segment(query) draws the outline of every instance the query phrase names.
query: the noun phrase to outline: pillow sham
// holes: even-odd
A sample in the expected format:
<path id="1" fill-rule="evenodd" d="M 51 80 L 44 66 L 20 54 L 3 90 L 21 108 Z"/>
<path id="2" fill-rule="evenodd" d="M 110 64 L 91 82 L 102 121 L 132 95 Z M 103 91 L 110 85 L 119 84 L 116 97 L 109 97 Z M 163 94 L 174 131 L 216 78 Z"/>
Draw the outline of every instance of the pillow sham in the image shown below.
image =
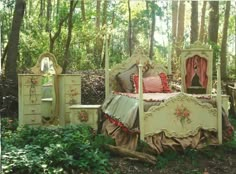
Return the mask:
<path id="1" fill-rule="evenodd" d="M 123 91 L 120 92 L 122 92 L 133 93 L 134 91 L 132 80 L 131 78 L 133 74 L 137 74 L 138 72 L 138 68 L 136 64 L 133 65 L 127 70 L 123 72 L 117 74 L 116 77 L 117 80 L 119 84 Z"/>
<path id="2" fill-rule="evenodd" d="M 165 73 L 160 73 L 159 75 L 146 77 L 143 78 L 143 92 L 146 93 L 166 93 L 171 92 L 171 91 L 168 85 L 167 80 L 167 75 L 166 77 Z M 133 75 L 133 79 L 134 91 L 136 93 L 138 93 L 139 87 L 139 82 L 138 84 L 139 76 L 137 75 Z"/>

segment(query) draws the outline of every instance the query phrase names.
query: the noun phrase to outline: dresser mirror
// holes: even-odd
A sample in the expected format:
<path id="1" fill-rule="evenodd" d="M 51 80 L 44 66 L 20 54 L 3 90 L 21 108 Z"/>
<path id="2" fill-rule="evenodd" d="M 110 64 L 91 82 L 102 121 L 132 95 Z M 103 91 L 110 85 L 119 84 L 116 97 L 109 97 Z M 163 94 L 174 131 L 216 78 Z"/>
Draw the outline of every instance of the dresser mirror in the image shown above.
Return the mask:
<path id="1" fill-rule="evenodd" d="M 41 102 L 42 114 L 42 118 L 44 122 L 50 121 L 54 116 L 55 114 L 55 110 L 57 101 L 55 93 L 57 84 L 55 80 L 55 75 L 61 74 L 62 70 L 62 68 L 58 65 L 55 56 L 51 53 L 48 52 L 41 54 L 38 59 L 36 64 L 31 70 L 34 74 L 38 74 L 42 75 L 42 79 L 41 83 L 42 89 Z"/>

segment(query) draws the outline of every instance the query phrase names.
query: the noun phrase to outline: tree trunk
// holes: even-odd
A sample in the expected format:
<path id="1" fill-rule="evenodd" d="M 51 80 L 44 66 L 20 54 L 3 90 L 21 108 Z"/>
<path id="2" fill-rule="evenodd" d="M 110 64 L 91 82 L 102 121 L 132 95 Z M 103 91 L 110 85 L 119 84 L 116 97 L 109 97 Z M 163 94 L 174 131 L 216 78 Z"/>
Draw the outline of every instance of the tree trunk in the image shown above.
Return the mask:
<path id="1" fill-rule="evenodd" d="M 104 42 L 104 38 L 106 38 L 105 36 L 107 33 L 108 26 L 107 25 L 107 13 L 108 1 L 104 1 L 103 8 L 102 22 L 103 34 L 102 32 L 101 42 L 100 55 L 100 59 L 99 64 L 102 68 L 103 65 L 102 64 L 105 54 L 105 51 L 102 51 L 106 49 L 103 48 Z"/>
<path id="2" fill-rule="evenodd" d="M 150 23 L 148 20 L 147 26 L 147 30 L 145 30 L 145 38 L 146 36 L 147 40 L 150 40 L 149 36 L 150 38 L 150 32 L 151 26 L 150 28 Z M 150 2 L 151 1 L 146 0 L 145 6 L 146 5 L 147 14 L 151 13 L 150 12 L 149 6 Z M 148 49 L 150 49 L 149 47 Z M 149 46 L 150 46 L 150 45 L 149 44 Z"/>
<path id="3" fill-rule="evenodd" d="M 179 1 L 178 12 L 178 19 L 177 34 L 176 50 L 176 54 L 178 58 L 179 56 L 180 55 L 184 39 L 184 34 L 185 18 L 185 1 Z"/>
<path id="4" fill-rule="evenodd" d="M 205 19 L 206 7 L 207 1 L 204 1 L 203 4 L 201 14 L 201 19 L 200 28 L 199 35 L 199 39 L 202 43 L 204 41 L 205 29 Z"/>
<path id="5" fill-rule="evenodd" d="M 119 155 L 126 157 L 129 157 L 134 158 L 142 162 L 145 162 L 150 164 L 155 165 L 157 161 L 155 156 L 150 155 L 146 153 L 139 152 L 130 150 L 125 148 L 120 147 L 106 144 L 105 147 L 107 149 L 114 153 L 114 154 Z"/>
<path id="6" fill-rule="evenodd" d="M 130 0 L 128 0 L 128 12 L 129 16 L 128 25 L 128 36 L 129 50 L 129 56 L 133 55 L 132 54 L 132 26 L 131 17 L 131 13 Z"/>
<path id="7" fill-rule="evenodd" d="M 172 33 L 173 43 L 172 48 L 174 48 L 174 46 L 176 39 L 177 24 L 178 10 L 178 1 L 172 1 Z"/>
<path id="8" fill-rule="evenodd" d="M 72 17 L 73 19 L 73 14 L 76 4 L 77 6 L 78 1 L 71 0 L 70 3 L 70 9 L 68 19 L 68 31 L 66 43 L 65 47 L 64 56 L 64 61 L 62 69 L 63 69 L 62 71 L 63 75 L 65 73 L 68 66 L 68 64 L 70 60 L 69 49 L 71 41 L 72 33 L 73 24 Z"/>
<path id="9" fill-rule="evenodd" d="M 44 22 L 45 12 L 45 0 L 40 0 L 40 10 L 39 14 L 38 23 L 41 29 L 42 29 L 44 24 L 43 20 Z"/>
<path id="10" fill-rule="evenodd" d="M 11 32 L 9 38 L 7 55 L 5 71 L 6 75 L 6 78 L 9 79 L 14 80 L 12 81 L 17 82 L 17 62 L 18 52 L 19 36 L 21 24 L 23 20 L 24 13 L 25 7 L 26 5 L 25 0 L 16 0 L 15 8 L 14 10 L 14 14 L 12 22 L 12 27 Z"/>
<path id="11" fill-rule="evenodd" d="M 154 45 L 153 47 L 154 43 L 154 35 L 155 31 L 156 19 L 155 10 L 154 6 L 155 2 L 150 2 L 152 3 L 151 8 L 151 13 L 152 23 L 151 27 L 150 40 L 150 44 L 149 57 L 152 61 L 154 53 L 153 49 Z"/>
<path id="12" fill-rule="evenodd" d="M 226 1 L 226 6 L 224 20 L 223 33 L 221 45 L 221 75 L 222 79 L 226 79 L 227 77 L 227 59 L 226 55 L 227 51 L 227 40 L 228 26 L 230 13 L 230 9 L 231 1 Z"/>
<path id="13" fill-rule="evenodd" d="M 219 20 L 219 1 L 209 1 L 210 8 L 209 17 L 208 35 L 208 39 L 211 45 L 216 48 L 218 37 Z M 213 74 L 216 74 L 216 66 L 217 50 L 213 50 Z"/>
<path id="14" fill-rule="evenodd" d="M 172 36 L 170 40 L 172 40 L 171 53 L 171 66 L 174 71 L 176 71 L 177 68 L 175 63 L 173 63 L 177 61 L 176 59 L 177 57 L 175 55 L 176 46 L 177 32 L 177 27 L 178 11 L 178 0 L 175 1 L 171 1 L 172 5 L 171 9 L 172 11 Z"/>
<path id="15" fill-rule="evenodd" d="M 97 32 L 96 43 L 94 49 L 94 62 L 95 62 L 99 59 L 100 55 L 99 53 L 101 53 L 100 51 L 101 43 L 102 45 L 101 40 L 99 35 L 100 31 L 100 23 L 101 19 L 100 21 L 101 13 L 101 0 L 97 0 L 96 9 L 96 34 Z"/>
<path id="16" fill-rule="evenodd" d="M 85 7 L 84 0 L 81 0 L 81 9 L 82 19 L 85 23 L 86 19 L 85 12 Z"/>
<path id="17" fill-rule="evenodd" d="M 83 24 L 86 24 L 86 18 L 85 5 L 84 0 L 81 0 L 81 12 L 82 16 Z M 91 53 L 90 52 L 89 41 L 84 39 L 84 43 L 83 43 L 86 47 L 87 54 Z"/>
<path id="18" fill-rule="evenodd" d="M 191 29 L 190 42 L 193 43 L 196 41 L 197 41 L 198 37 L 198 1 L 191 1 L 191 8 L 192 6 L 191 13 Z"/>
<path id="19" fill-rule="evenodd" d="M 59 36 L 60 35 L 62 26 L 67 19 L 68 19 L 70 12 L 65 16 L 65 17 L 61 19 L 57 28 L 58 28 L 58 29 L 52 37 L 52 32 L 50 29 L 49 34 L 50 43 L 49 48 L 49 52 L 53 53 L 54 45 L 54 44 L 56 40 Z M 73 11 L 72 9 L 73 12 L 76 6 L 75 4 L 73 7 Z"/>
<path id="20" fill-rule="evenodd" d="M 47 0 L 47 17 L 46 28 L 46 32 L 49 32 L 51 27 L 50 28 L 51 17 L 52 9 L 52 5 L 51 0 Z"/>

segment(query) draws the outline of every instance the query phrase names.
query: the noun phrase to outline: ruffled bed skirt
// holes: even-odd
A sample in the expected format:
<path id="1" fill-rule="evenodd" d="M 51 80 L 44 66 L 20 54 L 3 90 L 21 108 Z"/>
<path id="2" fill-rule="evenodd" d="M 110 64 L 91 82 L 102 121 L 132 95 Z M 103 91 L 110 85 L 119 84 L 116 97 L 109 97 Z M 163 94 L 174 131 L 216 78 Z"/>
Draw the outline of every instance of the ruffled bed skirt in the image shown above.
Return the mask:
<path id="1" fill-rule="evenodd" d="M 167 149 L 172 149 L 178 151 L 183 150 L 187 148 L 191 148 L 198 149 L 202 148 L 208 145 L 214 145 L 218 144 L 217 134 L 218 133 L 205 130 L 199 130 L 199 131 L 196 135 L 187 137 L 185 138 L 171 138 L 166 136 L 163 132 L 158 134 L 153 134 L 155 135 L 145 137 L 145 141 L 149 146 L 147 150 L 153 152 L 151 153 L 159 154 L 163 152 Z M 139 137 L 139 133 L 137 132 L 132 133 L 128 131 L 125 131 L 122 127 L 118 126 L 106 119 L 103 123 L 102 129 L 102 133 L 113 138 L 115 140 L 116 146 L 118 146 L 129 149 L 130 150 L 136 150 L 138 143 Z M 227 140 L 230 136 L 232 137 L 233 132 L 233 128 L 229 122 L 228 121 L 228 120 L 223 119 L 223 138 Z"/>

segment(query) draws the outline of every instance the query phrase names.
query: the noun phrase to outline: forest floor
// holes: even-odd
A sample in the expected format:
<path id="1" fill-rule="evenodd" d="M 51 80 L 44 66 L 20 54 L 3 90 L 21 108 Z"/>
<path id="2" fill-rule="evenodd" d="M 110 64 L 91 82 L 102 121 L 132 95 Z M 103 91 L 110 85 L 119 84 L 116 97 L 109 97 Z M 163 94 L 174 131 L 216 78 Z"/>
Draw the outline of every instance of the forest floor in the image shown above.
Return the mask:
<path id="1" fill-rule="evenodd" d="M 194 157 L 190 155 L 178 154 L 174 159 L 170 159 L 160 158 L 156 166 L 149 165 L 123 157 L 118 157 L 113 156 L 110 162 L 113 169 L 115 170 L 110 173 L 129 174 L 236 174 L 236 148 L 232 151 L 226 150 L 222 151 L 222 149 L 215 149 L 211 153 L 215 154 L 208 154 L 205 152 L 203 152 L 207 154 L 201 154 Z M 120 172 L 115 172 L 118 170 Z"/>

